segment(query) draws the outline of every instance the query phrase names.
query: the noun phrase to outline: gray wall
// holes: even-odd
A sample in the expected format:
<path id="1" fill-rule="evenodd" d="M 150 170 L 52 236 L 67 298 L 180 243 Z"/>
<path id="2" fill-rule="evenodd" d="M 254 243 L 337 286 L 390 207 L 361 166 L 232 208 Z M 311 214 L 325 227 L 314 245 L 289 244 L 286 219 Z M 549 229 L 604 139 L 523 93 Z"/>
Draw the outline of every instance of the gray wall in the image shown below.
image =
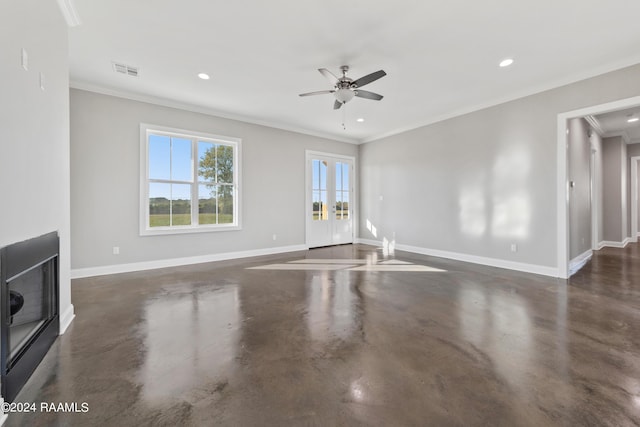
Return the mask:
<path id="1" fill-rule="evenodd" d="M 569 189 L 570 250 L 570 259 L 573 259 L 591 249 L 591 173 L 590 169 L 591 157 L 591 143 L 589 138 L 590 126 L 583 117 L 569 120 L 568 127 L 569 132 L 568 141 L 568 180 L 574 184 Z"/>
<path id="2" fill-rule="evenodd" d="M 358 146 L 257 125 L 79 90 L 71 89 L 71 168 L 72 269 L 243 251 L 305 244 L 305 149 L 357 156 Z M 141 122 L 164 126 L 242 138 L 242 230 L 205 233 L 139 237 L 139 126 Z M 112 255 L 113 246 L 120 247 L 120 255 Z M 272 234 L 277 234 L 277 241 L 272 240 Z"/>
<path id="3" fill-rule="evenodd" d="M 60 259 L 60 308 L 62 315 L 71 307 L 70 290 L 69 183 L 69 135 L 68 58 L 67 28 L 55 1 L 20 0 L 3 2 L 0 32 L 0 63 L 3 67 L 0 82 L 0 195 L 3 205 L 0 211 L 0 247 L 57 230 L 61 238 Z M 21 48 L 25 48 L 28 54 L 28 72 L 21 67 Z M 44 74 L 45 90 L 40 89 L 40 71 Z"/>
<path id="4" fill-rule="evenodd" d="M 395 238 L 397 244 L 553 267 L 557 265 L 557 212 L 556 189 L 557 147 L 557 114 L 616 100 L 640 95 L 640 66 L 634 66 L 399 134 L 360 146 L 360 237 L 379 240 Z M 367 220 L 377 228 L 377 238 L 366 227 Z M 510 252 L 510 243 L 518 243 L 518 253 Z"/>
<path id="5" fill-rule="evenodd" d="M 626 171 L 626 144 L 621 137 L 603 138 L 603 186 L 604 224 L 604 240 L 610 242 L 622 242 L 626 237 L 626 233 L 622 231 L 627 229 L 626 222 L 626 182 L 627 178 Z"/>
<path id="6" fill-rule="evenodd" d="M 628 237 L 638 237 L 631 235 L 631 205 L 635 200 L 638 204 L 638 208 L 637 212 L 639 213 L 637 220 L 637 229 L 640 233 L 640 197 L 634 197 L 631 193 L 631 179 L 634 179 L 631 176 L 631 157 L 640 157 L 640 143 L 636 143 L 627 145 L 627 155 L 629 160 L 627 165 L 629 177 L 628 175 L 629 182 L 628 185 L 628 212 L 629 224 Z M 640 189 L 640 185 L 636 187 L 636 188 Z M 638 183 L 640 184 L 640 179 Z"/>
<path id="7" fill-rule="evenodd" d="M 604 240 L 603 236 L 605 231 L 603 229 L 604 225 L 603 216 L 604 218 L 603 203 L 603 158 L 602 139 L 596 132 L 592 132 L 590 140 L 592 149 L 595 150 L 594 155 L 594 169 L 592 172 L 593 176 L 594 194 L 592 202 L 592 207 L 595 211 L 595 218 L 596 222 L 595 233 L 595 246 L 594 248 L 598 248 L 600 243 Z"/>

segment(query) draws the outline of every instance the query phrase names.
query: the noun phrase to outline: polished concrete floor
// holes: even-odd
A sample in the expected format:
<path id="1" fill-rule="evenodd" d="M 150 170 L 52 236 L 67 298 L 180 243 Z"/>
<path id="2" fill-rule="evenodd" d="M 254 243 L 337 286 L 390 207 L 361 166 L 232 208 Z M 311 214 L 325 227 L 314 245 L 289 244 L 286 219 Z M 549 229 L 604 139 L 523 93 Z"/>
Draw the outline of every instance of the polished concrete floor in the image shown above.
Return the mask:
<path id="1" fill-rule="evenodd" d="M 399 252 L 388 258 L 375 247 L 350 245 L 285 255 L 73 280 L 72 295 L 77 317 L 65 335 L 59 338 L 17 400 L 21 402 L 87 402 L 87 413 L 56 413 L 12 414 L 5 425 L 142 426 L 334 426 L 382 425 L 389 426 L 640 426 L 640 245 L 632 244 L 625 249 L 603 249 L 569 281 Z"/>

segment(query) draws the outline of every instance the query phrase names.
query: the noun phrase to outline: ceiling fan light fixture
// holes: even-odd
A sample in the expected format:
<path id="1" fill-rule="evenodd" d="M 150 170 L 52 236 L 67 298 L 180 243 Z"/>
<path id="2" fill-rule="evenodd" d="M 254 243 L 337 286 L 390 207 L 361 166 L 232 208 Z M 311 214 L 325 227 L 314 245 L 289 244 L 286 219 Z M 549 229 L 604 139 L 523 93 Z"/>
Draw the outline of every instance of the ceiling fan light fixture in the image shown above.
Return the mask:
<path id="1" fill-rule="evenodd" d="M 353 91 L 349 89 L 342 88 L 337 90 L 334 94 L 336 99 L 343 104 L 351 100 L 355 95 L 354 91 Z"/>

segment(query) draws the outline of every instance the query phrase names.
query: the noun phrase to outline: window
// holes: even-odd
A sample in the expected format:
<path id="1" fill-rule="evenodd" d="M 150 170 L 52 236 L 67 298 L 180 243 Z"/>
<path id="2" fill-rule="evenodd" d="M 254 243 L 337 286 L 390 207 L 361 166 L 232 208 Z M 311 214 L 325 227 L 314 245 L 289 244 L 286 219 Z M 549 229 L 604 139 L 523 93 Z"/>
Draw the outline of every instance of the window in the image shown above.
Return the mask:
<path id="1" fill-rule="evenodd" d="M 240 229 L 239 209 L 239 199 L 240 139 L 210 135 L 150 125 L 141 124 L 141 196 L 140 235 L 146 235 L 199 232 Z"/>

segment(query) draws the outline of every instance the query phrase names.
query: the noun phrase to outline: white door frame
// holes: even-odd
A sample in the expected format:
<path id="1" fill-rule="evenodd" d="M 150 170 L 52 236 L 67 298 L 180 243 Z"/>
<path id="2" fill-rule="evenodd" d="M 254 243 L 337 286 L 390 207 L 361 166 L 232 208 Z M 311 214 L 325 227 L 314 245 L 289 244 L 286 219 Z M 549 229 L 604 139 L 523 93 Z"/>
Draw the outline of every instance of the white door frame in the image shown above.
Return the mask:
<path id="1" fill-rule="evenodd" d="M 556 191 L 557 201 L 557 257 L 558 277 L 567 279 L 569 276 L 569 267 L 570 257 L 569 250 L 570 246 L 569 221 L 569 203 L 568 158 L 567 152 L 568 148 L 567 129 L 568 120 L 575 118 L 604 113 L 636 106 L 640 105 L 640 96 L 633 97 L 568 112 L 558 114 L 557 119 L 557 187 Z"/>
<path id="2" fill-rule="evenodd" d="M 630 199 L 631 207 L 631 239 L 633 243 L 638 241 L 638 196 L 638 164 L 640 161 L 640 156 L 635 156 L 631 158 L 631 201 Z"/>
<path id="3" fill-rule="evenodd" d="M 599 231 L 598 222 L 599 201 L 597 197 L 598 191 L 599 176 L 596 175 L 596 157 L 597 151 L 590 143 L 590 198 L 591 220 L 591 250 L 597 250 L 600 239 L 598 232 Z"/>
<path id="4" fill-rule="evenodd" d="M 312 215 L 312 210 L 310 201 L 312 198 L 310 193 L 311 181 L 309 168 L 310 164 L 309 160 L 314 156 L 318 156 L 329 157 L 339 159 L 343 159 L 351 161 L 353 165 L 353 177 L 349 177 L 352 183 L 353 189 L 350 200 L 352 216 L 352 242 L 356 242 L 356 232 L 358 225 L 358 216 L 357 212 L 358 204 L 357 191 L 358 187 L 357 174 L 357 165 L 355 156 L 351 156 L 325 152 L 310 150 L 306 150 L 305 153 L 305 212 L 305 243 L 307 247 L 310 247 L 309 237 L 310 235 L 309 229 L 310 219 Z"/>

